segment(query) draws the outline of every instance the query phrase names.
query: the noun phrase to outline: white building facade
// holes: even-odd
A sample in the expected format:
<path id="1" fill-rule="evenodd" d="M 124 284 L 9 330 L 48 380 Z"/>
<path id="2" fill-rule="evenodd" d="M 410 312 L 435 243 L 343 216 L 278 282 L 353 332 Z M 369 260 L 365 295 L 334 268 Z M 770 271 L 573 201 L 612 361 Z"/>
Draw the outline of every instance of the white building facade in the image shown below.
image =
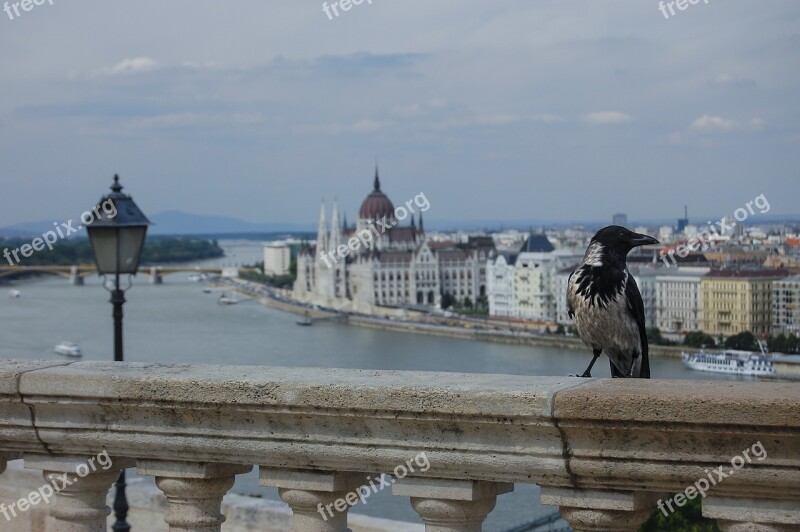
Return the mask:
<path id="1" fill-rule="evenodd" d="M 669 333 L 686 333 L 702 330 L 702 299 L 701 280 L 711 269 L 706 267 L 673 267 L 664 269 L 656 278 L 656 325 L 661 331 Z"/>
<path id="2" fill-rule="evenodd" d="M 498 254 L 487 263 L 487 278 L 491 280 L 489 286 L 490 316 L 504 316 L 542 322 L 557 322 L 560 300 L 565 298 L 566 291 L 560 292 L 558 280 L 558 272 L 568 265 L 576 266 L 583 255 L 583 251 L 569 250 L 556 250 L 545 234 L 530 233 L 517 254 Z"/>
<path id="3" fill-rule="evenodd" d="M 421 211 L 418 226 L 413 213 L 409 225 L 401 226 L 398 222 L 393 204 L 380 188 L 380 179 L 376 168 L 373 190 L 361 204 L 357 223 L 352 228 L 339 221 L 338 207 L 334 205 L 329 229 L 324 204 L 321 208 L 316 244 L 303 246 L 297 258 L 297 276 L 292 295 L 297 300 L 337 309 L 371 313 L 378 307 L 440 307 L 444 299 L 451 303 L 473 303 L 486 295 L 486 259 L 495 248 L 490 237 L 468 237 L 465 244 L 449 242 L 429 242 L 426 238 Z M 367 245 L 360 245 L 345 257 L 338 256 L 334 251 L 351 241 L 364 230 L 373 232 L 374 240 Z M 392 228 L 383 230 L 384 224 Z"/>
<path id="4" fill-rule="evenodd" d="M 273 242 L 266 245 L 263 250 L 264 267 L 264 274 L 278 276 L 288 274 L 291 262 L 291 249 L 285 242 Z"/>

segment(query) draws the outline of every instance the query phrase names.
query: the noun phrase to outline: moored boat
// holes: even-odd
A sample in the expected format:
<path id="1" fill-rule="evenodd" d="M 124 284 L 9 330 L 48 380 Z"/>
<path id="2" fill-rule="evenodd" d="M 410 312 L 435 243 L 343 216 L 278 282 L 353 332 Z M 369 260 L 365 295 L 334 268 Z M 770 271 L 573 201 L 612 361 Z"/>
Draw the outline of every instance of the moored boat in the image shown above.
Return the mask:
<path id="1" fill-rule="evenodd" d="M 743 375 L 760 376 L 773 375 L 774 371 L 772 361 L 764 355 L 745 351 L 728 350 L 721 353 L 708 353 L 704 351 L 696 353 L 682 353 L 683 364 L 692 369 L 702 371 Z"/>
<path id="2" fill-rule="evenodd" d="M 56 345 L 54 349 L 54 353 L 64 356 L 73 357 L 81 357 L 82 353 L 79 346 L 76 344 L 71 342 L 63 341 Z"/>

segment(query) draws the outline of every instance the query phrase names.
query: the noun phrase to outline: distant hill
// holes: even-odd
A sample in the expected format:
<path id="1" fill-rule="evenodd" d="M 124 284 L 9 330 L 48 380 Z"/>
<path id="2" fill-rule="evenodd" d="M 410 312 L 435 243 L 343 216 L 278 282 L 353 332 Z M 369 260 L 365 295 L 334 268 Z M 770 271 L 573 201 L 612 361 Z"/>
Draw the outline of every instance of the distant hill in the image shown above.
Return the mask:
<path id="1" fill-rule="evenodd" d="M 148 234 L 161 235 L 206 235 L 284 233 L 300 233 L 313 232 L 316 224 L 262 223 L 252 223 L 231 217 L 200 215 L 176 211 L 165 211 L 147 216 L 154 225 L 149 228 Z M 0 227 L 0 237 L 19 237 L 23 238 L 38 236 L 52 229 L 53 221 L 36 221 L 16 224 L 5 227 Z M 71 236 L 79 238 L 87 236 L 84 229 Z M 77 226 L 80 222 L 73 222 L 73 226 Z"/>
<path id="2" fill-rule="evenodd" d="M 287 232 L 305 232 L 314 230 L 314 224 L 266 223 L 252 223 L 231 217 L 200 215 L 187 213 L 179 211 L 164 211 L 148 217 L 155 225 L 149 229 L 154 234 L 186 235 L 207 234 L 219 234 L 232 233 L 243 234 Z"/>
<path id="3" fill-rule="evenodd" d="M 173 210 L 148 215 L 153 224 L 148 234 L 157 235 L 201 235 L 216 238 L 237 238 L 242 235 L 246 238 L 254 235 L 277 234 L 312 236 L 316 235 L 316 221 L 305 224 L 287 223 L 253 223 L 231 217 L 194 214 Z M 597 228 L 610 224 L 611 220 L 578 221 L 574 222 L 535 219 L 521 220 L 484 219 L 480 220 L 430 219 L 425 216 L 425 227 L 429 230 L 455 231 L 515 229 L 526 230 L 531 229 L 538 230 L 543 227 L 554 228 L 564 228 L 581 224 L 588 228 Z M 38 236 L 53 228 L 53 221 L 38 221 L 18 224 L 0 228 L 0 237 L 12 238 L 16 237 L 27 238 Z M 800 223 L 800 215 L 780 215 L 760 214 L 745 222 L 745 225 Z M 675 224 L 676 219 L 657 219 L 641 220 L 633 219 L 628 223 L 632 227 L 643 225 L 652 227 Z M 703 226 L 705 220 L 718 220 L 718 218 L 692 218 L 691 223 Z M 85 231 L 82 230 L 72 236 L 79 238 L 86 237 Z M 402 224 L 407 225 L 411 220 L 405 220 Z"/>

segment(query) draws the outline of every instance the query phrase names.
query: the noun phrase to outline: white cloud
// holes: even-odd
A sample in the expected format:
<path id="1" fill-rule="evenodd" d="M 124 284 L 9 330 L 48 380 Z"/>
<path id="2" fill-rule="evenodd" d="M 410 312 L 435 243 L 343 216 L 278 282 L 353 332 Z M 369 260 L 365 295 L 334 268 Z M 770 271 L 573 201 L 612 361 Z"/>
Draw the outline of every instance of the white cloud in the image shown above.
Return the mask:
<path id="1" fill-rule="evenodd" d="M 736 131 L 750 131 L 763 129 L 766 123 L 762 118 L 754 118 L 747 122 L 740 122 L 717 115 L 703 115 L 694 120 L 690 126 L 691 130 L 702 133 L 722 133 Z"/>
<path id="2" fill-rule="evenodd" d="M 498 114 L 486 114 L 451 117 L 428 125 L 432 129 L 443 129 L 477 127 L 493 127 L 506 126 L 524 123 L 539 123 L 548 124 L 561 122 L 565 119 L 557 115 L 551 114 L 521 115 L 497 113 Z"/>
<path id="3" fill-rule="evenodd" d="M 729 73 L 720 73 L 713 78 L 709 83 L 722 86 L 739 87 L 753 86 L 757 84 L 754 80 L 738 76 L 733 75 Z"/>
<path id="4" fill-rule="evenodd" d="M 408 105 L 396 107 L 391 111 L 393 115 L 405 118 L 417 118 L 429 115 L 433 111 L 447 107 L 448 101 L 444 99 L 436 99 L 423 103 L 416 103 Z"/>
<path id="5" fill-rule="evenodd" d="M 583 117 L 583 121 L 591 125 L 609 125 L 626 123 L 632 121 L 633 117 L 625 113 L 613 111 L 603 111 L 599 112 L 593 112 L 588 114 Z"/>
<path id="6" fill-rule="evenodd" d="M 666 140 L 667 143 L 676 145 L 684 143 L 683 142 L 683 135 L 679 132 L 674 132 L 667 135 Z"/>
<path id="7" fill-rule="evenodd" d="M 390 127 L 392 122 L 367 119 L 362 119 L 354 123 L 348 124 L 322 124 L 300 125 L 293 128 L 295 132 L 302 133 L 323 133 L 334 134 L 351 132 L 358 133 L 368 133 L 373 132 Z"/>
<path id="8" fill-rule="evenodd" d="M 139 58 L 125 59 L 113 66 L 111 70 L 111 74 L 131 74 L 153 70 L 158 68 L 158 63 L 153 59 L 146 57 L 137 57 Z"/>

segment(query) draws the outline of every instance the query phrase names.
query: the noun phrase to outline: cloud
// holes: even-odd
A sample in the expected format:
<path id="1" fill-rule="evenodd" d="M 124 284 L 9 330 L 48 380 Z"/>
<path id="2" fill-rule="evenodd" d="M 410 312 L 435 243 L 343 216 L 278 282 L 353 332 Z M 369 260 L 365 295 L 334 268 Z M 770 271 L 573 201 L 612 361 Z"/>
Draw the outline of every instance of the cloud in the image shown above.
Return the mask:
<path id="1" fill-rule="evenodd" d="M 391 113 L 396 116 L 404 118 L 417 118 L 426 116 L 437 110 L 448 106 L 448 101 L 445 99 L 435 99 L 422 103 L 415 103 L 396 107 L 392 109 Z"/>
<path id="2" fill-rule="evenodd" d="M 700 133 L 724 133 L 736 131 L 751 131 L 763 129 L 766 123 L 762 118 L 754 118 L 746 122 L 740 122 L 717 115 L 709 115 L 705 114 L 694 120 L 690 126 L 690 130 Z"/>
<path id="3" fill-rule="evenodd" d="M 435 122 L 428 124 L 428 128 L 436 130 L 458 128 L 483 127 L 499 127 L 520 124 L 530 124 L 534 123 L 545 124 L 549 124 L 563 122 L 563 118 L 557 115 L 551 114 L 516 115 L 517 114 L 497 113 L 495 114 L 481 114 L 451 117 Z"/>
<path id="4" fill-rule="evenodd" d="M 278 75 L 290 79 L 302 79 L 315 78 L 352 80 L 378 78 L 385 75 L 395 75 L 410 76 L 428 56 L 424 54 L 412 53 L 398 53 L 378 54 L 363 52 L 344 55 L 326 55 L 303 60 L 290 59 L 280 56 L 276 58 L 263 68 L 266 73 Z"/>
<path id="5" fill-rule="evenodd" d="M 633 117 L 625 113 L 613 111 L 602 111 L 600 112 L 593 112 L 583 116 L 583 121 L 586 123 L 592 125 L 611 125 L 632 122 Z"/>
<path id="6" fill-rule="evenodd" d="M 683 135 L 679 132 L 673 132 L 666 136 L 665 140 L 669 144 L 678 145 L 684 143 Z"/>
<path id="7" fill-rule="evenodd" d="M 330 134 L 349 133 L 370 133 L 393 126 L 392 122 L 386 121 L 381 121 L 369 119 L 362 119 L 356 122 L 348 124 L 320 124 L 300 125 L 293 128 L 294 131 L 300 133 L 326 133 Z"/>
<path id="8" fill-rule="evenodd" d="M 126 58 L 112 67 L 110 72 L 114 75 L 125 74 L 132 74 L 154 70 L 160 65 L 154 60 L 147 57 L 139 57 L 135 58 L 129 59 Z"/>
<path id="9" fill-rule="evenodd" d="M 710 80 L 709 84 L 722 86 L 735 87 L 744 87 L 755 86 L 756 84 L 755 80 L 737 76 L 727 73 L 720 73 Z"/>

